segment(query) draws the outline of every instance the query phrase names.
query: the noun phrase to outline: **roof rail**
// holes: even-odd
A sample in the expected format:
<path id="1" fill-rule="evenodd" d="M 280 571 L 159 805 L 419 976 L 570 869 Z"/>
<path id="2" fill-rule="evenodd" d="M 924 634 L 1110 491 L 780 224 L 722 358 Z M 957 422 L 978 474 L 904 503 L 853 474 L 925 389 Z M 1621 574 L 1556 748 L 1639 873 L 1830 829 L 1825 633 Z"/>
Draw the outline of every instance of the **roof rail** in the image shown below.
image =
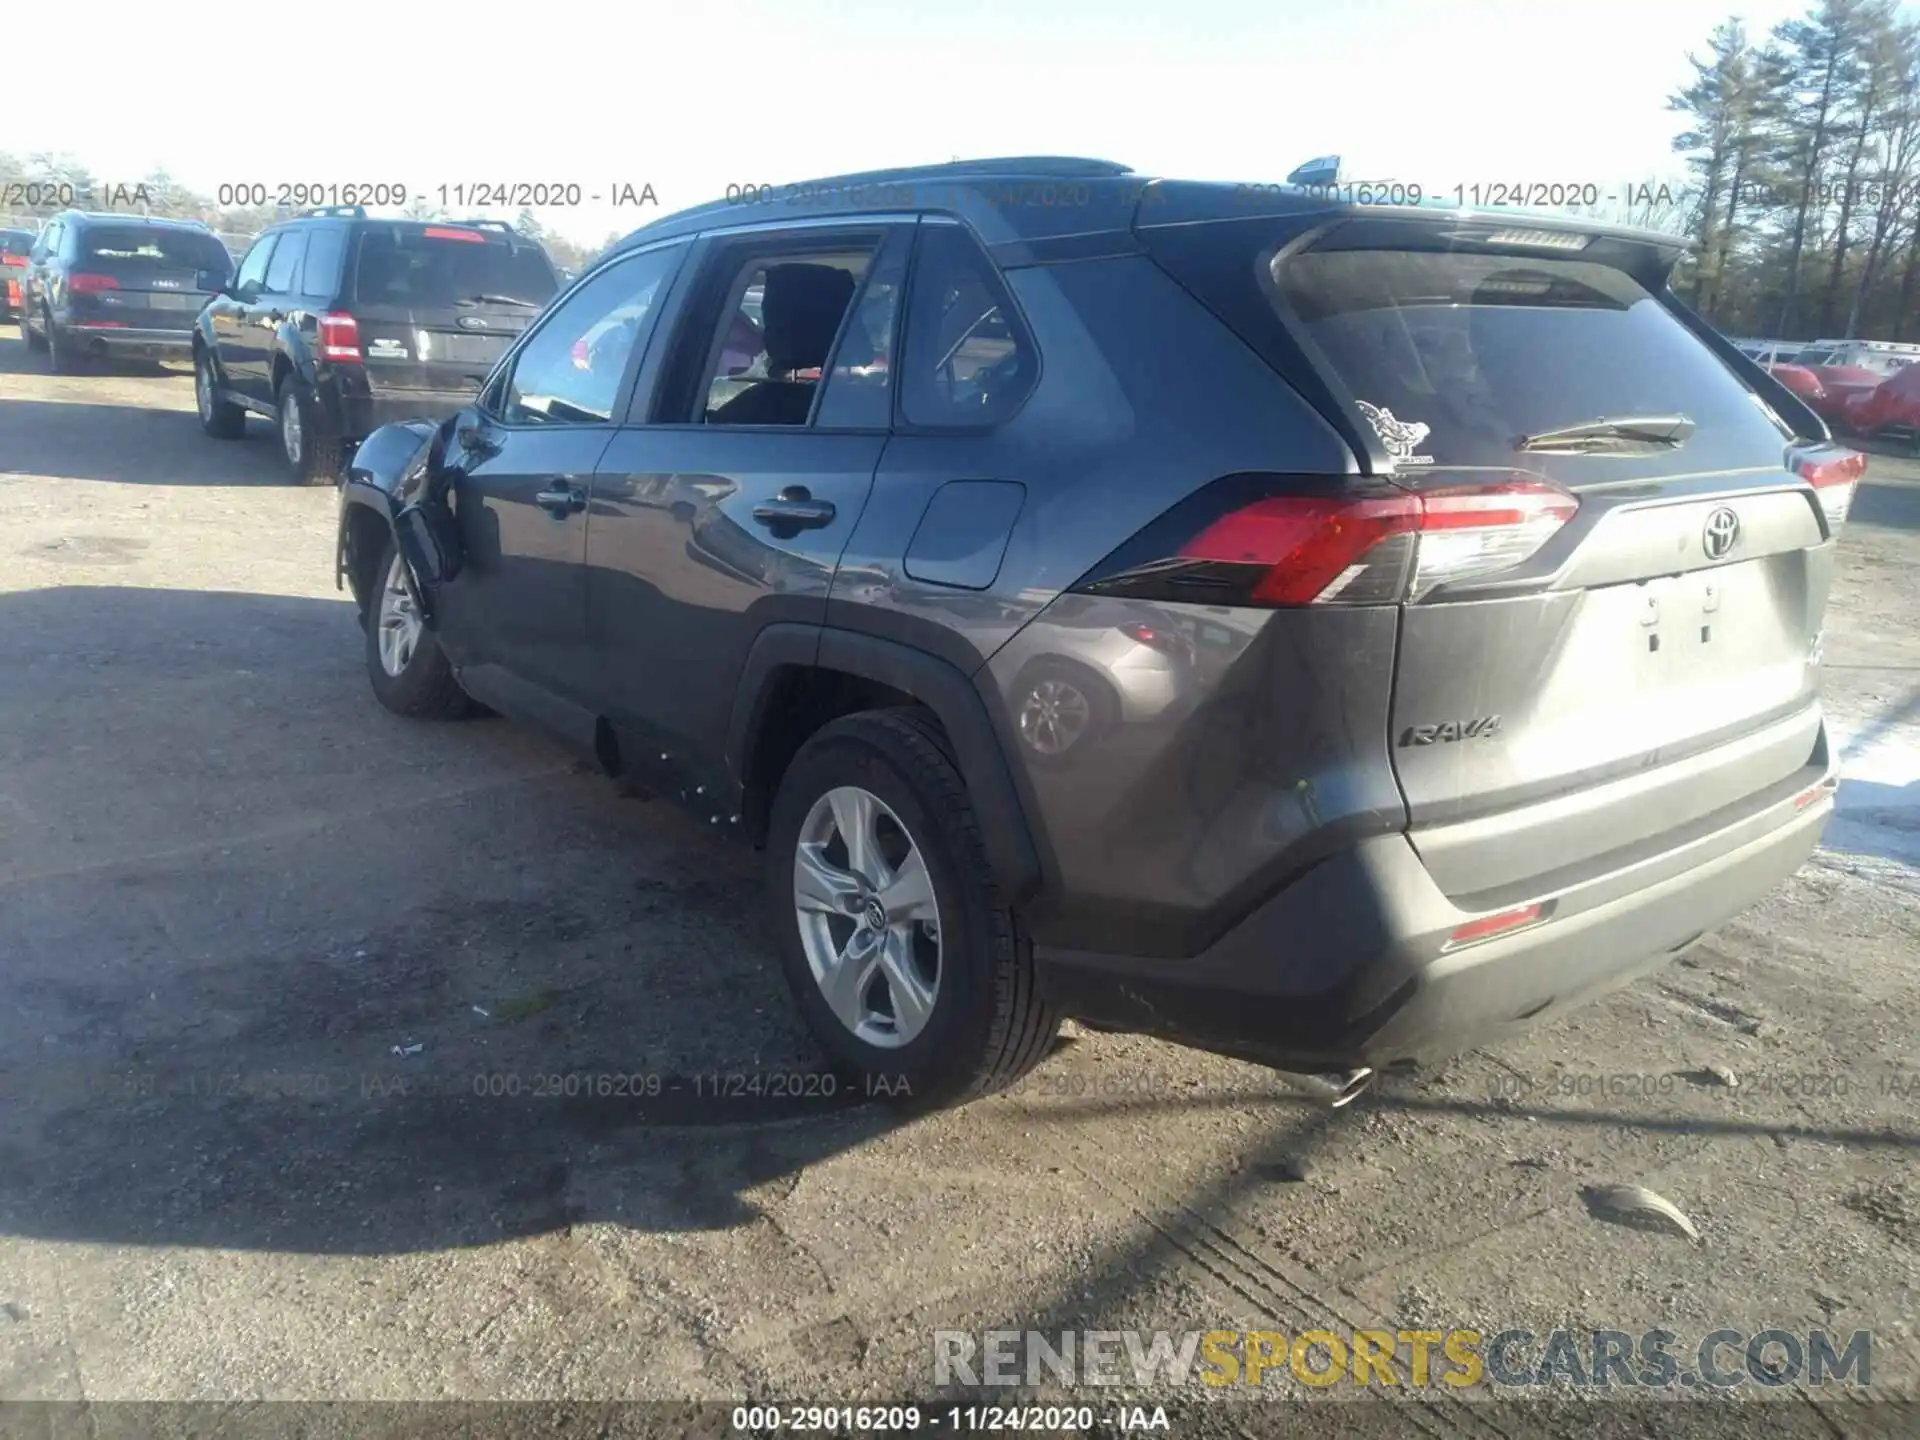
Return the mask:
<path id="1" fill-rule="evenodd" d="M 366 218 L 366 211 L 364 205 L 355 204 L 311 207 L 298 211 L 291 219 L 335 217 Z"/>

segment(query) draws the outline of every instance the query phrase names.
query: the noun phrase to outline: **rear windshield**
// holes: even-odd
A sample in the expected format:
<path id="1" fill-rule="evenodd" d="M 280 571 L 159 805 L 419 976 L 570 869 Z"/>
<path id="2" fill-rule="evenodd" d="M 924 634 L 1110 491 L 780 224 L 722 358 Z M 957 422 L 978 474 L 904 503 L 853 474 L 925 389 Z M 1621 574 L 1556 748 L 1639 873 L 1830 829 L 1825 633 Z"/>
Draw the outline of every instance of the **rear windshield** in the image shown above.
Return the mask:
<path id="1" fill-rule="evenodd" d="M 354 295 L 360 304 L 444 309 L 484 297 L 498 297 L 542 307 L 558 290 L 558 279 L 543 249 L 491 234 L 479 239 L 465 238 L 480 232 L 452 231 L 459 239 L 434 234 L 434 227 L 369 229 L 362 233 L 357 251 Z"/>
<path id="2" fill-rule="evenodd" d="M 1630 276 L 1609 266 L 1573 259 L 1535 259 L 1474 252 L 1342 249 L 1304 252 L 1273 264 L 1276 294 L 1315 342 L 1393 452 L 1420 464 L 1524 468 L 1583 483 L 1651 474 L 1780 465 L 1783 428 L 1727 366 Z M 1656 454 L 1546 455 L 1517 449 L 1520 438 L 1594 419 L 1682 414 L 1697 427 L 1683 446 Z"/>
<path id="3" fill-rule="evenodd" d="M 214 269 L 226 273 L 231 267 L 227 251 L 211 233 L 155 227 L 121 227 L 90 227 L 82 231 L 78 239 L 81 260 L 122 269 L 149 270 L 187 270 Z"/>
<path id="4" fill-rule="evenodd" d="M 0 230 L 0 254 L 23 255 L 30 251 L 34 237 L 29 232 L 14 230 Z"/>

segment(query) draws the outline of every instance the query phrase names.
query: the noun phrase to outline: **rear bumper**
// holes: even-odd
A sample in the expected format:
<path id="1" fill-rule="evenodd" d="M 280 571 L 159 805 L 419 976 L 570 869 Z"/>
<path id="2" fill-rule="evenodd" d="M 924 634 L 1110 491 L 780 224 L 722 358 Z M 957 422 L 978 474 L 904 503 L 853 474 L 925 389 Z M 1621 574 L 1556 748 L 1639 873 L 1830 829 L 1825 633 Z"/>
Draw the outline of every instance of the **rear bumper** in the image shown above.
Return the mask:
<path id="1" fill-rule="evenodd" d="M 323 417 L 335 437 L 356 444 L 385 424 L 410 420 L 427 420 L 437 423 L 475 401 L 471 392 L 414 391 L 348 392 L 337 387 L 323 387 L 322 402 Z"/>
<path id="2" fill-rule="evenodd" d="M 1066 1013 L 1292 1069 L 1318 1070 L 1422 1060 L 1453 1054 L 1542 1022 L 1654 969 L 1754 903 L 1798 869 L 1814 848 L 1833 809 L 1833 771 L 1814 765 L 1780 798 L 1721 830 L 1544 900 L 1553 906 L 1543 924 L 1451 951 L 1445 947 L 1455 928 L 1477 917 L 1447 900 L 1404 835 L 1378 836 L 1317 864 L 1207 950 L 1186 960 L 1040 950 L 1045 990 Z"/>
<path id="3" fill-rule="evenodd" d="M 83 320 L 64 325 L 66 335 L 77 349 L 130 355 L 135 354 L 191 358 L 193 333 L 192 328 L 172 329 L 101 326 Z"/>

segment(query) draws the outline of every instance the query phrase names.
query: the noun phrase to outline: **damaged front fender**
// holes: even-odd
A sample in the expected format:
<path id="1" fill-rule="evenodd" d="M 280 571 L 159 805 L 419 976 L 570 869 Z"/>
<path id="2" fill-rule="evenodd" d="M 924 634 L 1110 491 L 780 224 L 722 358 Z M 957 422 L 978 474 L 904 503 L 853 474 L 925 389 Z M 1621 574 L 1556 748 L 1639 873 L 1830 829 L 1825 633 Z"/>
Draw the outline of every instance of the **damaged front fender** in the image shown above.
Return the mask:
<path id="1" fill-rule="evenodd" d="M 425 420 L 392 423 L 375 431 L 357 448 L 341 489 L 341 510 L 337 556 L 337 578 L 364 574 L 369 539 L 391 533 L 411 576 L 415 593 L 428 624 L 435 623 L 435 592 L 460 572 L 461 553 L 454 518 L 445 496 L 451 477 L 442 466 L 455 418 L 437 425 Z M 376 526 L 362 516 L 375 514 L 385 523 Z"/>

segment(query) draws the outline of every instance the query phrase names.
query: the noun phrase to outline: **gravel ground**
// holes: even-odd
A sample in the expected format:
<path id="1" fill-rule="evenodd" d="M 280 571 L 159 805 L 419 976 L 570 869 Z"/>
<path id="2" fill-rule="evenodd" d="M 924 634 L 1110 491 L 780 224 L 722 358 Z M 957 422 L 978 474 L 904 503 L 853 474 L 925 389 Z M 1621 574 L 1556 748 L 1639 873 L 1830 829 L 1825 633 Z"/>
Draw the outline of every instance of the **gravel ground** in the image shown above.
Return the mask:
<path id="1" fill-rule="evenodd" d="M 1330 1116 L 1266 1071 L 1136 1038 L 1078 1033 L 1018 1093 L 912 1123 L 855 1095 L 712 1093 L 727 1078 L 817 1071 L 756 922 L 757 864 L 664 806 L 623 798 L 538 738 L 498 720 L 419 726 L 385 715 L 367 692 L 353 613 L 331 582 L 333 493 L 288 486 L 264 425 L 225 445 L 199 435 L 184 370 L 47 377 L 9 334 L 0 347 L 0 1397 L 17 1400 L 884 1398 L 931 1391 L 934 1329 L 1598 1328 L 1873 1330 L 1873 1394 L 1914 1396 L 1920 1384 L 1920 988 L 1920 464 L 1877 457 L 1846 535 L 1825 653 L 1846 776 L 1828 846 L 1792 881 L 1673 968 L 1498 1052 L 1476 1052 Z M 1879 1433 L 1887 1411 L 1794 1384 L 1753 1433 Z M 1691 1217 L 1701 1239 L 1616 1223 L 1589 1202 L 1593 1185 L 1649 1185 Z M 1416 1417 L 1430 1433 L 1531 1433 L 1494 1410 L 1455 1399 Z M 1542 1432 L 1602 1434 L 1592 1417 L 1538 1419 Z"/>

